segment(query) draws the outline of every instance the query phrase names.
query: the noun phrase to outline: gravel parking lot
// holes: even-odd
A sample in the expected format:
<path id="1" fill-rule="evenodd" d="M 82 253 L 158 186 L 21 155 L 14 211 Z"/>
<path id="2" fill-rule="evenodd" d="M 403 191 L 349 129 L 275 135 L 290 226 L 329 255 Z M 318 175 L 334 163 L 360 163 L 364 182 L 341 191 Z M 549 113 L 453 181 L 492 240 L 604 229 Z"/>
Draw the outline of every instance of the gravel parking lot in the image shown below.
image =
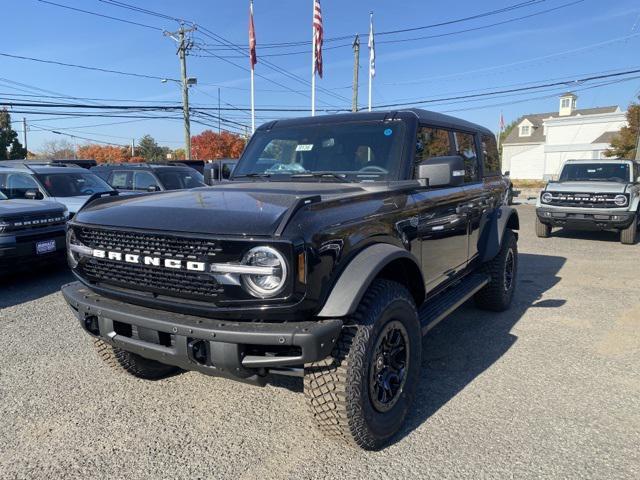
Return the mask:
<path id="1" fill-rule="evenodd" d="M 410 420 L 393 445 L 380 452 L 362 452 L 331 443 L 316 432 L 306 411 L 299 379 L 276 380 L 263 389 L 188 372 L 156 383 L 114 373 L 100 362 L 58 291 L 72 277 L 65 270 L 35 272 L 0 282 L 0 478 L 8 478 L 293 478 L 503 478 L 507 477 L 586 478 L 640 478 L 640 297 L 638 293 L 640 246 L 623 246 L 613 233 L 559 233 L 544 241 L 533 235 L 534 206 L 521 205 L 519 288 L 511 311 L 497 315 L 479 311 L 468 305 L 440 324 L 424 339 L 423 370 L 417 401 Z"/>

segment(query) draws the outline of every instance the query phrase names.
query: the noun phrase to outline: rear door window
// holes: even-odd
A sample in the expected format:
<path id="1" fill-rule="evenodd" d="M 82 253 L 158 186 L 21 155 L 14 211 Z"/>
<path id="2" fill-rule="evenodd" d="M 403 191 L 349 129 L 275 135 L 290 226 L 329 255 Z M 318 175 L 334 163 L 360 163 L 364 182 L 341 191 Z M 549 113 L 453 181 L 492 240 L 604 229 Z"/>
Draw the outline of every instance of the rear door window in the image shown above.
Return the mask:
<path id="1" fill-rule="evenodd" d="M 475 141 L 475 136 L 472 134 L 455 131 L 454 134 L 456 153 L 464 159 L 465 171 L 465 183 L 473 183 L 479 180 L 478 170 L 478 159 Z"/>
<path id="2" fill-rule="evenodd" d="M 223 163 L 222 168 L 222 179 L 229 179 L 234 168 L 235 164 L 229 163 Z"/>
<path id="3" fill-rule="evenodd" d="M 121 190 L 132 190 L 132 185 L 131 172 L 125 171 L 115 171 L 111 173 L 108 184 L 109 183 L 113 188 Z"/>
<path id="4" fill-rule="evenodd" d="M 501 175 L 501 165 L 496 140 L 494 135 L 484 134 L 482 136 L 483 162 L 483 176 L 492 176 Z"/>
<path id="5" fill-rule="evenodd" d="M 158 187 L 158 183 L 155 177 L 149 172 L 134 172 L 133 190 L 142 191 L 148 191 L 149 187 Z"/>

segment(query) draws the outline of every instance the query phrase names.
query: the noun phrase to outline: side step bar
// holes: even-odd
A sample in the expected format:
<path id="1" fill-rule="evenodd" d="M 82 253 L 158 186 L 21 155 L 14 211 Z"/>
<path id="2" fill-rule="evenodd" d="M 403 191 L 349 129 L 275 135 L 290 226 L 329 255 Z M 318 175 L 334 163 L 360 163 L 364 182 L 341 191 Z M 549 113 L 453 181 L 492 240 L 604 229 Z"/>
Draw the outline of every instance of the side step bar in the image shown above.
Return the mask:
<path id="1" fill-rule="evenodd" d="M 486 285 L 489 283 L 490 279 L 489 275 L 477 274 L 473 274 L 465 278 L 459 283 L 449 288 L 426 302 L 420 309 L 418 313 L 422 328 L 422 334 L 424 335 Z"/>

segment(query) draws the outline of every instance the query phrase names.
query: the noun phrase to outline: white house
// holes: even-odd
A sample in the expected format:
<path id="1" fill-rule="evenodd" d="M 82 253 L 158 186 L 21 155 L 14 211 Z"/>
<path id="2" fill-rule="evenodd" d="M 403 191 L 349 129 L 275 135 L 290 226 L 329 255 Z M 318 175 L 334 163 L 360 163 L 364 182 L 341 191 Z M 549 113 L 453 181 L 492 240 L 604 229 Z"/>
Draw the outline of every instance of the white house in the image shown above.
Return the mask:
<path id="1" fill-rule="evenodd" d="M 558 174 L 563 163 L 569 159 L 595 159 L 602 158 L 612 139 L 623 126 L 627 125 L 625 112 L 616 106 L 582 109 L 576 109 L 577 96 L 572 93 L 567 93 L 560 96 L 559 110 L 555 112 L 524 115 L 517 120 L 516 126 L 509 134 L 503 143 L 502 165 L 504 171 L 509 171 L 512 179 L 548 179 Z"/>

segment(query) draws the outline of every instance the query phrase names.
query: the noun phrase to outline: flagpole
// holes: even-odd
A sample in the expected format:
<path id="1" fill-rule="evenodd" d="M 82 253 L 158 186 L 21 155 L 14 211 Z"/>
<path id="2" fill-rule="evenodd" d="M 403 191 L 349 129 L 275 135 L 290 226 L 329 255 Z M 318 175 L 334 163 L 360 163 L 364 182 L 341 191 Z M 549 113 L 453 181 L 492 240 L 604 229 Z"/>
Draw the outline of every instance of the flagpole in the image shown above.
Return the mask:
<path id="1" fill-rule="evenodd" d="M 250 85 L 251 93 L 251 119 L 252 135 L 255 131 L 255 101 L 254 78 L 254 73 L 255 65 L 251 65 L 250 79 L 251 87 Z M 251 0 L 250 5 L 251 21 L 253 26 L 253 0 Z"/>
<path id="2" fill-rule="evenodd" d="M 255 131 L 255 104 L 254 83 L 254 70 L 252 67 L 250 76 L 251 80 L 251 117 L 252 135 Z"/>
<path id="3" fill-rule="evenodd" d="M 315 83 L 316 77 L 315 73 L 316 53 L 316 46 L 315 23 L 315 0 L 312 0 L 312 65 L 311 72 L 312 70 L 311 93 L 311 116 L 315 116 Z"/>
<path id="4" fill-rule="evenodd" d="M 371 10 L 370 16 L 369 51 L 369 71 L 368 94 L 368 111 L 371 112 L 372 110 L 372 81 L 373 77 L 372 74 L 371 49 L 374 48 L 372 43 L 373 29 L 373 13 Z"/>

